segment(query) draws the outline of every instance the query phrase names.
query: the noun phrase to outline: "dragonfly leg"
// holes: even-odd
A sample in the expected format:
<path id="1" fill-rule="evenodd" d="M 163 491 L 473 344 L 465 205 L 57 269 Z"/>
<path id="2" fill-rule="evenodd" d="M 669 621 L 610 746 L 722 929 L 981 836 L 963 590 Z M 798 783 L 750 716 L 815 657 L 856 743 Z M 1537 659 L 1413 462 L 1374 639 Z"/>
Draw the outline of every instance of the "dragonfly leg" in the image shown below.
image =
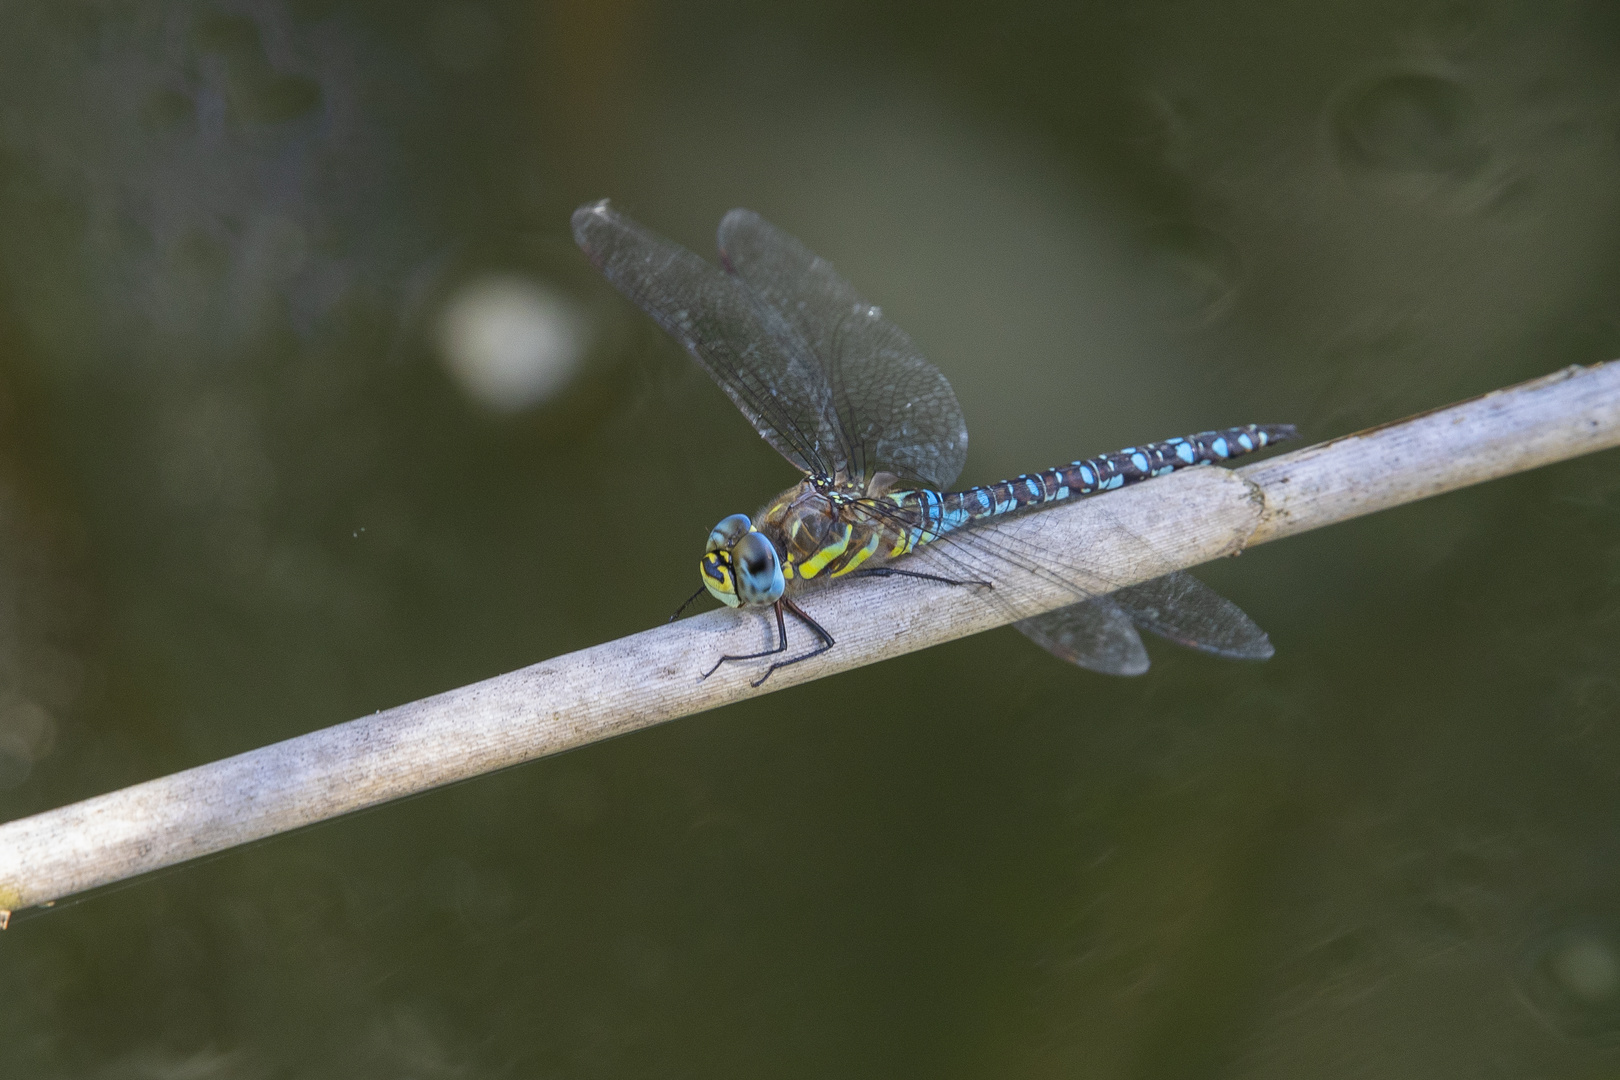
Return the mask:
<path id="1" fill-rule="evenodd" d="M 993 583 L 985 580 L 960 580 L 937 575 L 888 567 L 874 567 L 851 571 L 845 576 L 852 577 L 879 577 L 902 576 L 932 581 L 952 586 L 969 586 L 993 588 Z"/>
<path id="2" fill-rule="evenodd" d="M 806 660 L 826 652 L 837 643 L 829 632 L 812 618 L 793 601 L 785 598 L 777 602 L 779 627 L 782 626 L 782 611 L 784 607 L 790 610 L 814 632 L 821 640 L 821 644 L 813 650 L 788 660 L 774 662 L 758 680 L 752 682 L 751 686 L 757 688 L 762 685 L 774 671 Z M 785 626 L 782 630 L 782 646 L 785 647 Z M 775 652 L 783 651 L 780 647 Z"/>
<path id="3" fill-rule="evenodd" d="M 787 644 L 783 607 L 789 601 L 781 600 L 775 604 L 775 610 L 778 633 L 778 643 L 775 648 L 751 654 L 739 655 L 722 655 L 717 661 L 701 678 L 705 679 L 712 675 L 724 663 L 730 661 L 744 661 L 758 659 L 779 654 L 786 650 Z M 795 612 L 803 617 L 802 612 L 795 606 Z"/>
<path id="4" fill-rule="evenodd" d="M 672 623 L 677 620 L 680 616 L 690 605 L 701 597 L 706 590 L 704 587 L 700 586 L 698 590 L 679 607 L 676 610 L 670 617 L 668 622 Z"/>

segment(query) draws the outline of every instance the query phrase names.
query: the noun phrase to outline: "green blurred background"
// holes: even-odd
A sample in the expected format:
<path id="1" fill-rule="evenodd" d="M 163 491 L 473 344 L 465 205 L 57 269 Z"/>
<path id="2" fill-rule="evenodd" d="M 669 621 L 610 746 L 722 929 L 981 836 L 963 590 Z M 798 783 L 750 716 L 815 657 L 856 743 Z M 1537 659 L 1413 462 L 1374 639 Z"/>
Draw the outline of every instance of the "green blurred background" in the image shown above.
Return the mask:
<path id="1" fill-rule="evenodd" d="M 1312 442 L 1620 350 L 1620 9 L 1603 1 L 826 3 L 456 0 L 0 0 L 0 818 L 18 817 L 650 627 L 692 590 L 703 537 L 722 514 L 752 510 L 794 476 L 679 350 L 593 274 L 567 234 L 572 207 L 601 196 L 706 255 L 724 210 L 747 205 L 805 238 L 914 337 L 955 383 L 974 439 L 965 481 L 983 481 L 1156 437 L 1251 421 L 1294 421 Z M 1004 630 L 448 789 L 21 918 L 0 939 L 0 1076 L 121 1080 L 689 1077 L 1604 1077 L 1620 1070 L 1620 482 L 1609 453 L 1259 549 L 1203 574 L 1272 632 L 1277 658 L 1247 667 L 1154 646 L 1154 671 L 1129 682 L 1069 669 Z"/>

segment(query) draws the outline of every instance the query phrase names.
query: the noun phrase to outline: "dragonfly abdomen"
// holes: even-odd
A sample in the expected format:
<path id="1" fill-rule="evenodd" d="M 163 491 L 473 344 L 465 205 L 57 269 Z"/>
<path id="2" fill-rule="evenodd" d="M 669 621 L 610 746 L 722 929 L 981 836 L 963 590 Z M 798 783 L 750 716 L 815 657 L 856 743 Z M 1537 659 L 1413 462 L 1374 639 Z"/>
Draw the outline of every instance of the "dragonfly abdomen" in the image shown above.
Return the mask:
<path id="1" fill-rule="evenodd" d="M 937 526 L 922 542 L 976 521 L 1040 505 L 1112 490 L 1185 468 L 1227 461 L 1292 437 L 1296 433 L 1293 425 L 1259 425 L 1251 424 L 1141 445 L 994 483 L 942 495 Z"/>

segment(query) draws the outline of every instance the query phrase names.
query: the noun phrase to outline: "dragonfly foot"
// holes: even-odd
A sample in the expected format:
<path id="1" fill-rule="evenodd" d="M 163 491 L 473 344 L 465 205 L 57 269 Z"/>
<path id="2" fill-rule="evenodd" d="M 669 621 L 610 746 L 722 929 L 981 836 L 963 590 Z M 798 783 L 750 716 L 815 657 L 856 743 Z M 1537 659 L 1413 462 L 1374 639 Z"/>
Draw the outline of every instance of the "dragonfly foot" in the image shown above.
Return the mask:
<path id="1" fill-rule="evenodd" d="M 777 655 L 785 651 L 787 647 L 787 640 L 783 610 L 785 601 L 779 601 L 775 606 L 778 637 L 778 643 L 774 648 L 753 654 L 737 655 L 722 655 L 710 669 L 702 675 L 700 681 L 705 680 L 717 671 L 721 665 L 729 661 L 735 662 L 760 659 Z M 801 618 L 806 618 L 796 604 L 792 605 L 794 610 Z M 765 673 L 767 677 L 779 665 L 774 665 Z M 757 682 L 750 684 L 756 687 L 761 684 Z"/>
<path id="2" fill-rule="evenodd" d="M 968 586 L 988 588 L 994 588 L 993 582 L 978 579 L 960 580 L 938 575 L 889 567 L 875 567 L 852 571 L 846 576 L 855 577 L 882 577 L 901 576 L 931 581 L 951 586 Z"/>
<path id="3" fill-rule="evenodd" d="M 696 592 L 681 605 L 669 618 L 666 622 L 671 623 L 677 620 L 686 609 L 694 602 L 701 597 L 706 590 L 701 586 Z"/>
<path id="4" fill-rule="evenodd" d="M 776 603 L 778 642 L 776 648 L 749 655 L 723 655 L 701 678 L 706 679 L 728 661 L 739 661 L 760 659 L 777 655 L 786 651 L 787 645 L 784 611 L 789 610 L 812 630 L 822 642 L 818 646 L 805 654 L 771 664 L 762 676 L 750 682 L 750 686 L 756 689 L 763 685 L 776 670 L 795 664 L 821 654 L 832 648 L 835 642 L 832 636 L 793 601 L 784 599 Z"/>

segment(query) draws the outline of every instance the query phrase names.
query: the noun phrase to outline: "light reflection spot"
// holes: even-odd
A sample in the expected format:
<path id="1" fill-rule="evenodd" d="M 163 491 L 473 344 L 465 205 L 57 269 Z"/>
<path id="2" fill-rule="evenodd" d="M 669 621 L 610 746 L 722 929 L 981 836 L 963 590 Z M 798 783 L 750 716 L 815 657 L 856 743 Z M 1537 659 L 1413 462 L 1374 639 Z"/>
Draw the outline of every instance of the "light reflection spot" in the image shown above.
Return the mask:
<path id="1" fill-rule="evenodd" d="M 449 372 L 472 398 L 499 412 L 513 412 L 543 402 L 558 394 L 575 372 L 589 345 L 589 326 L 585 315 L 572 300 L 529 278 L 508 274 L 479 277 L 458 288 L 441 311 L 438 328 L 440 350 Z"/>

